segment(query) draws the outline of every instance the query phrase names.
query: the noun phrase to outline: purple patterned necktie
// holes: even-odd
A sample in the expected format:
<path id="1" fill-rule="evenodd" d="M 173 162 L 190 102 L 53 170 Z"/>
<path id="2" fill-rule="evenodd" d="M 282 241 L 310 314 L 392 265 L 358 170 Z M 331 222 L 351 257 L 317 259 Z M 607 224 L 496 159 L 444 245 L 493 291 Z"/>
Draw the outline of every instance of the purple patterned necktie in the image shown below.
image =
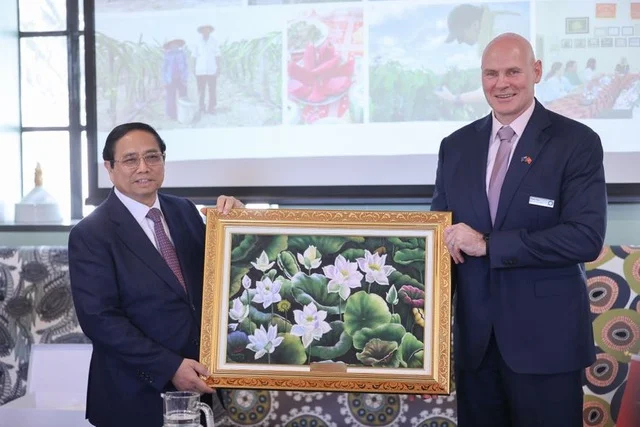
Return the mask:
<path id="1" fill-rule="evenodd" d="M 162 215 L 159 209 L 153 208 L 149 210 L 146 216 L 153 221 L 155 234 L 159 250 L 162 256 L 177 278 L 186 291 L 186 286 L 175 249 L 165 232 L 161 219 Z"/>
<path id="2" fill-rule="evenodd" d="M 509 157 L 512 147 L 511 142 L 516 132 L 509 126 L 504 126 L 498 130 L 497 134 L 500 140 L 500 143 L 493 167 L 489 183 L 488 194 L 487 192 L 492 224 L 494 224 L 502 185 L 505 178 L 509 162 Z"/>

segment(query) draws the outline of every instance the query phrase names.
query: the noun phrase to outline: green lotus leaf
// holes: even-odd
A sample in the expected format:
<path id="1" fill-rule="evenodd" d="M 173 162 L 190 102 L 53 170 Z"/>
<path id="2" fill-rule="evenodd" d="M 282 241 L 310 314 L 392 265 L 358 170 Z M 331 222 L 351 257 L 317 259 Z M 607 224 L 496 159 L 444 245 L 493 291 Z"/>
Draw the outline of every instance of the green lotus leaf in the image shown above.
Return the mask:
<path id="1" fill-rule="evenodd" d="M 239 323 L 235 331 L 239 331 L 244 332 L 249 335 L 254 334 L 255 329 L 258 329 L 258 326 L 251 320 L 250 316 L 249 316 Z"/>
<path id="2" fill-rule="evenodd" d="M 338 293 L 328 293 L 327 288 L 328 280 L 325 276 L 315 273 L 310 276 L 304 273 L 298 273 L 290 280 L 293 285 L 292 293 L 295 300 L 302 305 L 306 305 L 312 302 L 317 306 L 318 310 L 324 310 L 331 314 L 339 314 L 339 309 L 340 297 Z"/>
<path id="3" fill-rule="evenodd" d="M 251 253 L 255 250 L 258 240 L 257 236 L 253 235 L 244 235 L 243 239 L 231 252 L 231 263 L 235 262 L 248 259 Z"/>
<path id="4" fill-rule="evenodd" d="M 295 336 L 288 333 L 278 335 L 284 338 L 284 340 L 275 350 L 273 354 L 271 354 L 271 363 L 274 364 L 299 365 L 305 364 L 307 359 L 307 355 L 304 347 L 301 341 L 300 337 Z"/>
<path id="5" fill-rule="evenodd" d="M 357 258 L 363 258 L 365 253 L 364 249 L 362 249 L 350 248 L 345 250 L 341 253 L 343 257 L 347 260 L 351 262 L 355 262 Z"/>
<path id="6" fill-rule="evenodd" d="M 256 251 L 255 257 L 259 256 L 263 249 L 265 251 L 270 261 L 275 261 L 278 254 L 287 249 L 288 241 L 288 236 L 284 235 L 277 235 L 273 236 L 261 235 L 259 238 L 260 247 L 258 251 Z"/>
<path id="7" fill-rule="evenodd" d="M 231 269 L 230 286 L 229 295 L 233 297 L 241 290 L 242 286 L 242 279 L 247 272 L 249 272 L 250 268 L 243 266 L 233 266 L 232 264 Z"/>
<path id="8" fill-rule="evenodd" d="M 416 238 L 407 238 L 389 237 L 391 238 L 386 239 L 398 249 L 403 249 L 407 248 L 410 249 L 417 248 L 418 244 L 418 239 Z"/>
<path id="9" fill-rule="evenodd" d="M 278 273 L 277 270 L 276 270 L 272 268 L 262 276 L 261 280 L 264 280 L 265 278 L 269 278 L 272 282 L 276 280 L 275 279 Z"/>
<path id="10" fill-rule="evenodd" d="M 299 253 L 301 254 L 310 246 L 315 246 L 320 253 L 326 255 L 333 254 L 339 251 L 346 242 L 353 241 L 354 238 L 341 236 L 290 236 L 288 240 L 288 248 L 295 254 Z"/>
<path id="11" fill-rule="evenodd" d="M 400 314 L 398 313 L 393 313 L 390 320 L 390 323 L 398 324 L 402 324 L 402 318 Z"/>
<path id="12" fill-rule="evenodd" d="M 344 325 L 342 321 L 335 321 L 330 323 L 331 331 L 323 335 L 320 340 L 314 342 L 310 349 L 311 355 L 319 358 L 323 360 L 332 360 L 342 356 L 348 352 L 352 347 L 352 339 L 344 330 Z"/>
<path id="13" fill-rule="evenodd" d="M 265 325 L 265 329 L 271 321 L 272 317 L 271 311 L 267 313 L 259 310 L 253 305 L 249 307 L 249 313 L 248 318 L 254 322 L 259 325 Z M 262 307 L 262 305 L 259 306 Z"/>
<path id="14" fill-rule="evenodd" d="M 407 332 L 401 324 L 393 323 L 387 323 L 372 329 L 366 327 L 358 331 L 353 334 L 353 346 L 357 349 L 363 349 L 370 340 L 377 338 L 384 341 L 393 341 L 400 345 L 403 337 Z"/>
<path id="15" fill-rule="evenodd" d="M 389 323 L 391 316 L 387 305 L 383 298 L 375 294 L 369 294 L 364 291 L 360 291 L 351 295 L 347 300 L 344 312 L 345 331 L 352 337 L 356 332 L 366 328 L 375 328 L 381 325 Z"/>
<path id="16" fill-rule="evenodd" d="M 292 323 L 280 315 L 276 313 L 272 318 L 270 324 L 276 325 L 278 333 L 286 333 L 290 331 L 292 327 Z M 267 327 L 267 325 L 265 325 L 265 330 Z"/>
<path id="17" fill-rule="evenodd" d="M 281 276 L 277 278 L 280 283 L 281 283 L 280 294 L 283 300 L 285 299 L 289 300 L 293 299 L 293 285 L 291 281 Z"/>
<path id="18" fill-rule="evenodd" d="M 372 253 L 379 248 L 384 247 L 386 252 L 386 246 L 388 243 L 388 239 L 385 237 L 367 237 L 363 245 L 359 246 L 362 247 Z"/>
<path id="19" fill-rule="evenodd" d="M 393 258 L 395 262 L 402 265 L 406 265 L 414 263 L 420 263 L 424 264 L 425 260 L 425 249 L 403 249 L 396 252 Z"/>
<path id="20" fill-rule="evenodd" d="M 400 367 L 400 358 L 398 352 L 398 343 L 394 341 L 385 341 L 375 338 L 368 342 L 362 352 L 356 353 L 356 357 L 365 365 L 379 367 Z"/>
<path id="21" fill-rule="evenodd" d="M 389 275 L 388 278 L 390 285 L 395 285 L 399 289 L 403 285 L 409 284 L 422 290 L 425 290 L 424 284 L 410 276 L 402 273 L 396 270 Z"/>
<path id="22" fill-rule="evenodd" d="M 417 339 L 412 333 L 406 333 L 400 343 L 399 352 L 402 362 L 402 367 L 415 368 L 422 368 L 424 361 L 424 346 L 422 342 Z"/>
<path id="23" fill-rule="evenodd" d="M 282 251 L 277 257 L 277 264 L 279 268 L 283 271 L 287 278 L 291 278 L 300 271 L 296 258 L 290 251 Z"/>

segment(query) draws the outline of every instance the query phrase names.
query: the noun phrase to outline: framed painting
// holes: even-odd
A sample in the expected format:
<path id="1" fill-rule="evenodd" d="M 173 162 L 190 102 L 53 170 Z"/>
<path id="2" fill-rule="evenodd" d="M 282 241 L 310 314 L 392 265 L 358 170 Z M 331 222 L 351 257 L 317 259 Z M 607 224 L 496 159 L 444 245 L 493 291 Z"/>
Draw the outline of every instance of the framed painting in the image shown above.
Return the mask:
<path id="1" fill-rule="evenodd" d="M 422 394 L 450 394 L 451 291 L 451 261 L 443 237 L 445 227 L 451 224 L 451 214 L 446 212 L 403 212 L 312 210 L 258 210 L 236 209 L 225 216 L 210 208 L 207 213 L 206 244 L 200 360 L 212 373 L 206 380 L 211 387 L 301 390 L 319 390 Z"/>
<path id="2" fill-rule="evenodd" d="M 565 19 L 565 34 L 589 34 L 589 17 L 569 17 Z"/>

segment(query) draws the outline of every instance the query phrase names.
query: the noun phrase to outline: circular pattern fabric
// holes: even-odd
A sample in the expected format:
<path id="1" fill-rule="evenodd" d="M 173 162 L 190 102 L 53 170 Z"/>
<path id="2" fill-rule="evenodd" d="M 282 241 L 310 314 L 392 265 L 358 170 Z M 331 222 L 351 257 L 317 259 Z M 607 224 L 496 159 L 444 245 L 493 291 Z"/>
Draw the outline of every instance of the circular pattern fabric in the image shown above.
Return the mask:
<path id="1" fill-rule="evenodd" d="M 385 426 L 390 424 L 398 418 L 402 412 L 402 397 L 399 395 L 391 395 L 364 393 L 349 393 L 347 396 L 347 406 L 350 413 L 356 423 L 367 426 Z"/>
<path id="2" fill-rule="evenodd" d="M 640 252 L 634 252 L 627 257 L 624 261 L 624 266 L 623 268 L 625 277 L 630 287 L 635 293 L 640 294 Z"/>
<path id="3" fill-rule="evenodd" d="M 630 358 L 625 352 L 636 354 L 640 351 L 640 313 L 627 309 L 614 309 L 607 312 L 600 314 L 593 322 L 595 341 L 600 348 L 614 357 L 621 362 L 628 363 Z"/>
<path id="4" fill-rule="evenodd" d="M 584 427 L 613 427 L 614 424 L 609 412 L 609 403 L 606 401 L 598 397 L 590 395 L 584 395 L 583 412 L 583 423 Z"/>
<path id="5" fill-rule="evenodd" d="M 587 272 L 587 284 L 591 314 L 598 315 L 614 308 L 625 308 L 630 296 L 630 291 L 623 277 L 610 271 L 596 269 Z"/>
<path id="6" fill-rule="evenodd" d="M 631 302 L 628 308 L 637 312 L 640 312 L 640 295 L 637 295 Z"/>
<path id="7" fill-rule="evenodd" d="M 613 251 L 610 246 L 604 246 L 596 259 L 592 261 L 585 264 L 587 271 L 598 268 L 612 259 L 616 257 L 616 255 Z"/>
<path id="8" fill-rule="evenodd" d="M 640 246 L 639 246 L 620 245 L 622 246 L 610 246 L 611 250 L 616 256 L 624 259 L 625 258 L 630 254 L 640 252 Z"/>
<path id="9" fill-rule="evenodd" d="M 279 424 L 285 427 L 337 427 L 336 423 L 331 421 L 331 415 L 327 413 L 323 413 L 322 408 L 318 407 L 313 408 L 313 409 L 308 406 L 304 406 L 300 408 L 294 408 L 289 411 L 289 415 L 281 415 L 282 424 Z"/>
<path id="10" fill-rule="evenodd" d="M 418 424 L 416 424 L 416 427 L 456 427 L 457 423 L 451 419 L 440 416 L 432 416 L 422 421 Z"/>
<path id="11" fill-rule="evenodd" d="M 613 356 L 600 350 L 596 355 L 596 361 L 589 367 L 585 370 L 585 385 L 594 393 L 600 395 L 606 394 L 614 390 L 622 384 L 626 378 L 629 366 L 625 363 L 621 363 Z"/>
<path id="12" fill-rule="evenodd" d="M 224 394 L 225 406 L 227 409 L 227 413 L 229 420 L 237 424 L 250 426 L 259 424 L 268 419 L 272 410 L 272 397 L 269 391 L 261 390 L 232 390 Z"/>

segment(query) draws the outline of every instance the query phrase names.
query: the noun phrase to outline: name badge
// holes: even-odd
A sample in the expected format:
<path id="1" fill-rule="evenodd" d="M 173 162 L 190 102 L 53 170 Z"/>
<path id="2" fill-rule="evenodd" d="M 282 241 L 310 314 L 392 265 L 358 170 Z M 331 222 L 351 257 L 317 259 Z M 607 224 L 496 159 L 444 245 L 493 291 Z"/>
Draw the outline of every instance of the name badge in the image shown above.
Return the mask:
<path id="1" fill-rule="evenodd" d="M 553 208 L 554 206 L 554 200 L 539 197 L 531 196 L 530 196 L 529 200 L 529 204 L 532 205 L 544 207 L 549 208 Z"/>

